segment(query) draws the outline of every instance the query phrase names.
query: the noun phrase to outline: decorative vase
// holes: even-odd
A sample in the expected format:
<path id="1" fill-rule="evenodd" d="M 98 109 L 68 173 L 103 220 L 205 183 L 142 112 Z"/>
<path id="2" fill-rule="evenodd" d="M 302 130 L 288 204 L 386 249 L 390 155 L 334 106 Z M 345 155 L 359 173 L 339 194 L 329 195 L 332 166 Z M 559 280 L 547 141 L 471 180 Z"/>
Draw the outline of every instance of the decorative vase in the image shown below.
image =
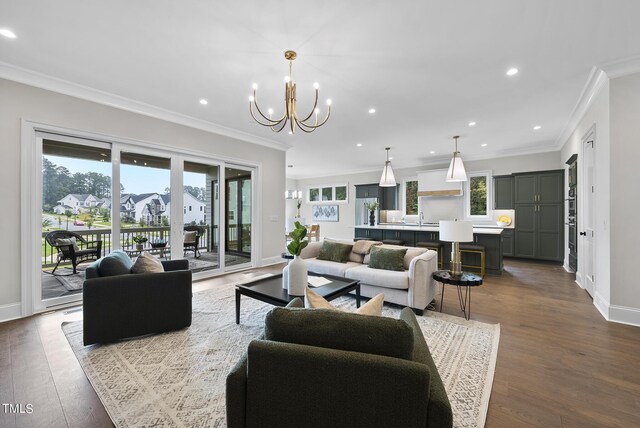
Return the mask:
<path id="1" fill-rule="evenodd" d="M 283 268 L 282 279 L 282 283 L 283 289 L 288 290 L 289 286 L 289 263 L 287 263 L 287 265 Z"/>
<path id="2" fill-rule="evenodd" d="M 141 251 L 143 248 L 143 244 L 141 243 L 137 243 L 136 245 L 136 249 L 139 251 Z"/>
<path id="3" fill-rule="evenodd" d="M 288 278 L 289 282 L 288 291 L 289 295 L 296 296 L 304 296 L 308 281 L 307 265 L 302 258 L 296 255 L 293 260 L 289 264 Z"/>
<path id="4" fill-rule="evenodd" d="M 369 217 L 369 222 L 370 226 L 374 226 L 375 224 L 375 211 L 371 209 Z"/>

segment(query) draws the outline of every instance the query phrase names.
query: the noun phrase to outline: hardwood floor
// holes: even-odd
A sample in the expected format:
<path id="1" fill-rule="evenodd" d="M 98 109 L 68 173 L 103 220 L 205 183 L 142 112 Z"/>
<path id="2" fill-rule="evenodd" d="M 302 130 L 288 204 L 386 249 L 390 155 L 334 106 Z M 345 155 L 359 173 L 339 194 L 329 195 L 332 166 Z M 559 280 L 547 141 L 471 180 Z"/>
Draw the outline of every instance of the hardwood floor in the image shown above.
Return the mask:
<path id="1" fill-rule="evenodd" d="M 596 310 L 588 294 L 574 283 L 574 278 L 559 265 L 507 260 L 502 277 L 486 276 L 484 285 L 473 289 L 471 319 L 502 325 L 496 370 L 486 423 L 486 427 L 623 427 L 640 426 L 640 328 L 606 322 Z M 0 427 L 108 427 L 113 425 L 81 369 L 60 328 L 60 322 L 81 319 L 81 312 L 67 309 L 0 324 L 0 403 L 33 404 L 33 414 L 7 414 L 0 407 Z M 246 273 L 237 273 L 193 284 L 195 292 L 229 281 L 238 281 L 266 272 L 278 272 L 281 266 L 273 266 Z M 447 288 L 442 312 L 461 316 L 456 293 Z"/>

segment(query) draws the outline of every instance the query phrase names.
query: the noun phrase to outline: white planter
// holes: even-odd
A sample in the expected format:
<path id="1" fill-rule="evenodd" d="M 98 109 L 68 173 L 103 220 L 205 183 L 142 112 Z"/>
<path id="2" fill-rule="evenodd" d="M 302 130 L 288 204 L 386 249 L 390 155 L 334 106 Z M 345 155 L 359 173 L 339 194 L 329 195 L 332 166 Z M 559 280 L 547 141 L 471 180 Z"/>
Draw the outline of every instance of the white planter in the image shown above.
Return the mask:
<path id="1" fill-rule="evenodd" d="M 282 283 L 283 289 L 288 290 L 289 286 L 289 263 L 283 268 L 282 279 Z"/>
<path id="2" fill-rule="evenodd" d="M 293 260 L 288 264 L 289 272 L 288 270 L 289 281 L 288 294 L 295 296 L 304 296 L 308 281 L 307 267 L 305 262 L 300 256 L 295 256 Z"/>

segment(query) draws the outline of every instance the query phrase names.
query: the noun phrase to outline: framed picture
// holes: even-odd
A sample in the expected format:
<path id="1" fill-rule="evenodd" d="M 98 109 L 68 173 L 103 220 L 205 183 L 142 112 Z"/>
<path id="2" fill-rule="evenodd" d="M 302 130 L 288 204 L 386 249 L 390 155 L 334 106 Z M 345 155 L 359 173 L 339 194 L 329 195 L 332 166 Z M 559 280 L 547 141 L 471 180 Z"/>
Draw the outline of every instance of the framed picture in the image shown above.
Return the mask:
<path id="1" fill-rule="evenodd" d="M 339 218 L 339 205 L 315 205 L 312 209 L 312 215 L 313 221 L 317 221 L 338 222 Z"/>

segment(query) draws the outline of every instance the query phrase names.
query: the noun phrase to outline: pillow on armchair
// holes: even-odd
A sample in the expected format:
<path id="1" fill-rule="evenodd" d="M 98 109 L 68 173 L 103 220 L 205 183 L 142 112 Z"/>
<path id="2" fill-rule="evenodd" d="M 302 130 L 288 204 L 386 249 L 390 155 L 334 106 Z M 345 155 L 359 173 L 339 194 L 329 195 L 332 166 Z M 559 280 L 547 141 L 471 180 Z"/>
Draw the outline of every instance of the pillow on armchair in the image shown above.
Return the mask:
<path id="1" fill-rule="evenodd" d="M 119 275 L 130 274 L 133 263 L 129 256 L 124 251 L 116 250 L 91 265 L 91 267 L 96 267 L 99 276 L 103 277 Z"/>
<path id="2" fill-rule="evenodd" d="M 184 243 L 187 244 L 193 244 L 196 242 L 197 232 L 195 231 L 184 231 Z"/>

